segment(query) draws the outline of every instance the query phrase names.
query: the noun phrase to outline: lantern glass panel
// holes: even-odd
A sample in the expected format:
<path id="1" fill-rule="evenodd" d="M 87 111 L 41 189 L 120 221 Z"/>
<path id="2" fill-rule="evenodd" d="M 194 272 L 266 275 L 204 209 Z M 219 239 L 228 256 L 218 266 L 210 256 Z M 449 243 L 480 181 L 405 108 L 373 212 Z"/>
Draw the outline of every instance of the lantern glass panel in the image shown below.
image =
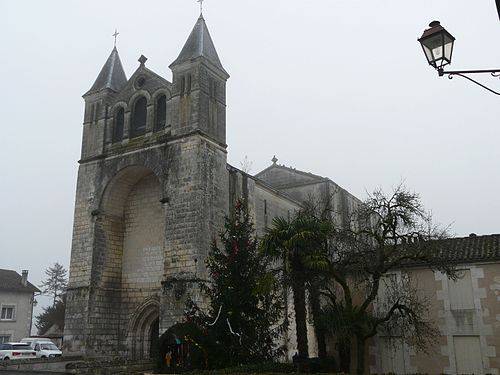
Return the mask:
<path id="1" fill-rule="evenodd" d="M 433 60 L 432 51 L 428 47 L 423 44 L 422 45 L 423 49 L 427 59 L 430 65 Z"/>
<path id="2" fill-rule="evenodd" d="M 452 54 L 454 41 L 453 39 L 448 36 L 450 35 L 445 34 L 444 37 L 444 58 L 448 61 L 446 62 L 451 63 Z"/>
<path id="3" fill-rule="evenodd" d="M 423 48 L 424 46 L 424 51 L 428 60 L 429 64 L 436 66 L 436 61 L 442 59 L 443 55 L 443 36 L 441 33 L 437 33 L 421 41 Z"/>

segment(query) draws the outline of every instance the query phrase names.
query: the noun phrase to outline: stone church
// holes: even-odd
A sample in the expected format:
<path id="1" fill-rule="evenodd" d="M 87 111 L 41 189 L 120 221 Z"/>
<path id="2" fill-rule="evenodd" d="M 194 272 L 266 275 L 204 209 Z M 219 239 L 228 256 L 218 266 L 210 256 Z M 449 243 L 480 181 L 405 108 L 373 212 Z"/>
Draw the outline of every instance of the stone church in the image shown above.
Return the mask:
<path id="1" fill-rule="evenodd" d="M 147 68 L 147 57 L 141 56 L 137 70 L 127 79 L 116 48 L 111 53 L 90 90 L 84 94 L 85 108 L 81 156 L 78 175 L 64 339 L 65 351 L 90 357 L 117 355 L 136 359 L 149 358 L 153 342 L 167 329 L 182 319 L 187 297 L 199 302 L 202 298 L 197 284 L 206 277 L 205 261 L 211 241 L 222 227 L 224 217 L 239 196 L 247 200 L 258 233 L 262 233 L 275 216 L 291 216 L 308 197 L 330 198 L 341 222 L 359 201 L 329 179 L 280 165 L 275 158 L 268 168 L 253 177 L 227 163 L 226 126 L 226 82 L 229 77 L 220 60 L 204 19 L 200 16 L 179 55 L 170 66 L 173 76 L 171 82 Z M 296 351 L 293 332 L 289 332 L 288 343 L 290 352 Z"/>

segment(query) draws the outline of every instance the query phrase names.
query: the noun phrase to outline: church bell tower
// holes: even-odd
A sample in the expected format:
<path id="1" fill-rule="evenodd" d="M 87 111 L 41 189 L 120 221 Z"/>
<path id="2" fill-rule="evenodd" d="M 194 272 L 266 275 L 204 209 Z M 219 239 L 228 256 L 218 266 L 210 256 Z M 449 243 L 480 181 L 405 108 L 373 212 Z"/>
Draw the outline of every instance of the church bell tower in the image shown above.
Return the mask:
<path id="1" fill-rule="evenodd" d="M 199 282 L 206 278 L 205 262 L 211 241 L 222 227 L 229 203 L 229 181 L 226 153 L 226 81 L 229 76 L 222 65 L 204 19 L 200 15 L 179 56 L 170 66 L 173 73 L 173 83 L 146 67 L 147 58 L 141 55 L 137 70 L 127 79 L 115 46 L 91 88 L 84 96 L 85 108 L 81 159 L 79 163 L 65 326 L 64 349 L 68 354 L 80 354 L 86 357 L 121 356 L 133 359 L 147 359 L 154 350 L 158 336 L 177 323 L 181 322 L 188 297 L 202 304 Z"/>
<path id="2" fill-rule="evenodd" d="M 180 111 L 174 115 L 172 131 L 174 135 L 186 134 L 195 131 L 199 131 L 222 145 L 226 142 L 225 122 L 226 98 L 226 82 L 229 76 L 223 67 L 217 53 L 203 16 L 201 14 L 179 56 L 170 66 L 173 73 L 173 84 L 174 88 L 173 99 Z"/>

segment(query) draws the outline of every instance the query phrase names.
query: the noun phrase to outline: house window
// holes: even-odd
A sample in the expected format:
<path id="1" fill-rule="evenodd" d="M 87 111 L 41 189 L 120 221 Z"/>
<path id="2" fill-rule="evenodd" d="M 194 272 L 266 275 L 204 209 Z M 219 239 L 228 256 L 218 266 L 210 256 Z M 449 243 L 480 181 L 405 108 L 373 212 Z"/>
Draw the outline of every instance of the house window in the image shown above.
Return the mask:
<path id="1" fill-rule="evenodd" d="M 456 373 L 461 374 L 483 374 L 483 366 L 482 361 L 480 340 L 479 336 L 454 336 L 453 338 L 455 353 Z"/>
<path id="2" fill-rule="evenodd" d="M 15 318 L 15 307 L 13 306 L 2 306 L 1 310 L 0 319 L 1 320 L 14 320 Z"/>
<path id="3" fill-rule="evenodd" d="M 409 366 L 405 361 L 405 346 L 403 340 L 399 337 L 380 337 L 381 349 L 381 355 L 382 373 L 406 374 Z"/>
<path id="4" fill-rule="evenodd" d="M 160 130 L 164 128 L 166 124 L 166 95 L 162 95 L 157 99 L 156 103 L 156 107 L 155 126 L 155 130 Z"/>
<path id="5" fill-rule="evenodd" d="M 455 281 L 448 279 L 448 284 L 450 303 L 450 310 L 467 310 L 474 309 L 474 303 L 472 285 L 471 274 L 470 270 L 462 270 L 461 273 L 460 278 Z"/>
<path id="6" fill-rule="evenodd" d="M 0 334 L 0 344 L 9 342 L 11 339 L 10 340 L 10 335 L 4 335 Z"/>
<path id="7" fill-rule="evenodd" d="M 146 129 L 147 113 L 147 102 L 145 97 L 140 97 L 135 103 L 133 110 L 132 122 L 131 131 L 131 137 L 136 137 L 144 134 Z"/>
<path id="8" fill-rule="evenodd" d="M 124 125 L 124 110 L 123 108 L 119 108 L 116 112 L 114 118 L 114 123 L 112 141 L 115 142 L 121 141 L 123 137 Z"/>
<path id="9" fill-rule="evenodd" d="M 377 296 L 377 309 L 379 312 L 383 312 L 387 311 L 391 308 L 395 301 L 395 295 L 398 288 L 397 281 L 397 275 L 394 273 L 389 273 L 384 276 L 380 278 L 379 289 Z"/>

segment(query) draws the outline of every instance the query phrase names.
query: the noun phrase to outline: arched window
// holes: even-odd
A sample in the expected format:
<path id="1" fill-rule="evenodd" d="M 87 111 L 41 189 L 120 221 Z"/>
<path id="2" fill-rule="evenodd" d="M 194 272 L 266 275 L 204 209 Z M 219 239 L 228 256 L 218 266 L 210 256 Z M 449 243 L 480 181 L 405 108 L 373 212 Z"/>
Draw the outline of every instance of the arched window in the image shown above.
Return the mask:
<path id="1" fill-rule="evenodd" d="M 155 127 L 155 131 L 165 128 L 166 124 L 166 96 L 164 95 L 160 95 L 156 102 Z"/>
<path id="2" fill-rule="evenodd" d="M 131 129 L 131 137 L 136 137 L 141 135 L 145 133 L 146 128 L 147 112 L 147 102 L 145 97 L 140 97 L 136 102 L 133 108 L 132 120 Z"/>
<path id="3" fill-rule="evenodd" d="M 113 132 L 112 137 L 112 141 L 115 142 L 121 141 L 123 137 L 124 125 L 124 110 L 123 108 L 119 108 L 115 113 L 114 120 Z"/>

